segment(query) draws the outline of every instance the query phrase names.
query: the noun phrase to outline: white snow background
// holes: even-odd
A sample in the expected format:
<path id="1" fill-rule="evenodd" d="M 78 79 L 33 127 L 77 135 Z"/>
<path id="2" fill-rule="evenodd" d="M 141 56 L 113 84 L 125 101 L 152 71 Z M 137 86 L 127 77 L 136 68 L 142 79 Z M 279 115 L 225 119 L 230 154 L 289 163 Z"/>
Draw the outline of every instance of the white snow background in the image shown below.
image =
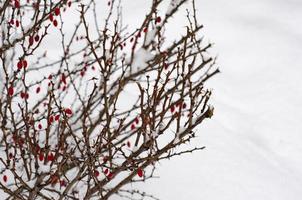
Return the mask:
<path id="1" fill-rule="evenodd" d="M 141 189 L 163 200 L 302 200 L 302 105 L 302 0 L 196 0 L 199 22 L 205 25 L 202 31 L 208 41 L 215 43 L 215 47 L 211 51 L 212 55 L 218 55 L 217 63 L 222 72 L 207 82 L 206 86 L 213 89 L 212 103 L 216 109 L 213 118 L 204 122 L 197 130 L 198 137 L 189 145 L 193 146 L 206 146 L 205 150 L 166 161 L 161 162 L 156 175 L 161 178 L 150 180 L 140 185 Z M 132 28 L 137 28 L 149 8 L 151 0 L 122 0 L 123 6 L 124 24 L 128 24 Z M 170 23 L 170 27 L 167 31 L 168 38 L 174 39 L 179 38 L 186 22 L 185 6 Z M 52 43 L 48 43 L 49 60 L 55 58 L 60 54 Z M 75 16 L 70 12 L 68 19 Z M 100 14 L 106 13 L 100 9 Z M 105 6 L 107 1 L 102 1 Z M 55 34 L 49 36 L 55 38 Z"/>
<path id="2" fill-rule="evenodd" d="M 212 52 L 218 55 L 218 63 L 222 73 L 210 80 L 207 86 L 214 89 L 212 103 L 215 107 L 214 117 L 201 125 L 198 130 L 198 137 L 192 145 L 205 145 L 206 149 L 202 151 L 180 157 L 164 162 L 158 170 L 159 179 L 152 179 L 140 188 L 164 200 L 298 200 L 302 199 L 302 108 L 302 0 L 196 0 L 199 21 L 206 27 L 202 31 L 210 41 L 215 43 L 215 47 Z M 127 3 L 132 4 L 125 8 L 125 14 L 135 21 L 142 10 L 147 8 L 146 1 L 135 0 Z M 176 18 L 172 28 L 171 37 L 175 37 L 180 24 Z M 127 13 L 127 9 L 136 11 Z"/>

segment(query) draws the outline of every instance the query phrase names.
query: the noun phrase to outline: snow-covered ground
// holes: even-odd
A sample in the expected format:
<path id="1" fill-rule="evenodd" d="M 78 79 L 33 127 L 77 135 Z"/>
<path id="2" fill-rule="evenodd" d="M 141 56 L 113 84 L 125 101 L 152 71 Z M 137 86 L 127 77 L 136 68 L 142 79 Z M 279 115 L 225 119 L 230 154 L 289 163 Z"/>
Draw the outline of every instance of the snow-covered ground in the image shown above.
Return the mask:
<path id="1" fill-rule="evenodd" d="M 215 90 L 212 102 L 215 106 L 215 114 L 213 118 L 202 125 L 198 130 L 199 138 L 191 145 L 206 145 L 206 150 L 163 162 L 158 172 L 160 179 L 151 180 L 143 186 L 145 190 L 164 200 L 244 200 L 300 200 L 302 195 L 302 122 L 302 27 L 302 0 L 297 0 L 196 0 L 197 4 L 199 19 L 205 26 L 204 33 L 215 45 L 214 54 L 218 54 L 218 62 L 222 73 L 211 80 L 207 85 Z M 135 1 L 140 7 L 144 4 Z"/>

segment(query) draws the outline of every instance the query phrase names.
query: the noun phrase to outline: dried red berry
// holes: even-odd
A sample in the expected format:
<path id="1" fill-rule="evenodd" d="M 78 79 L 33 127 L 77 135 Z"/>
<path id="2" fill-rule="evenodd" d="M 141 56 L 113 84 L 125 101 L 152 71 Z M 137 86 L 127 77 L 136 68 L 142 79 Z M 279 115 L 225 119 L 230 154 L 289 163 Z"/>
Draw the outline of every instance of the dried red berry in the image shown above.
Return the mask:
<path id="1" fill-rule="evenodd" d="M 20 8 L 20 2 L 17 0 L 15 0 L 14 4 L 15 6 L 15 8 Z"/>
<path id="2" fill-rule="evenodd" d="M 170 108 L 170 111 L 173 112 L 175 111 L 175 106 L 173 104 Z"/>
<path id="3" fill-rule="evenodd" d="M 161 17 L 158 16 L 155 21 L 155 23 L 160 23 L 161 21 Z"/>
<path id="4" fill-rule="evenodd" d="M 53 20 L 53 24 L 56 28 L 58 24 L 58 23 L 56 19 Z"/>
<path id="5" fill-rule="evenodd" d="M 107 167 L 104 171 L 104 174 L 107 175 L 109 171 Z"/>
<path id="6" fill-rule="evenodd" d="M 65 111 L 66 114 L 68 115 L 72 115 L 72 110 L 70 108 L 66 108 Z"/>
<path id="7" fill-rule="evenodd" d="M 137 175 L 140 177 L 144 176 L 143 175 L 143 170 L 140 168 L 138 168 L 137 171 Z"/>
<path id="8" fill-rule="evenodd" d="M 111 172 L 109 172 L 107 176 L 107 178 L 111 179 L 113 177 L 113 173 Z"/>
<path id="9" fill-rule="evenodd" d="M 52 13 L 50 13 L 49 15 L 49 19 L 52 23 L 54 19 L 54 18 Z"/>
<path id="10" fill-rule="evenodd" d="M 45 154 L 41 153 L 39 155 L 39 160 L 42 161 L 44 160 L 44 155 Z"/>
<path id="11" fill-rule="evenodd" d="M 29 39 L 29 46 L 32 46 L 34 42 L 34 40 L 33 36 L 30 36 Z"/>
<path id="12" fill-rule="evenodd" d="M 18 20 L 16 20 L 16 27 L 20 27 L 18 26 L 20 25 Z"/>
<path id="13" fill-rule="evenodd" d="M 55 116 L 55 121 L 58 121 L 60 117 L 60 115 L 59 114 Z"/>
<path id="14" fill-rule="evenodd" d="M 26 60 L 23 60 L 23 67 L 26 68 L 27 68 L 28 64 Z"/>
<path id="15" fill-rule="evenodd" d="M 21 59 L 17 64 L 17 67 L 20 71 L 22 69 L 23 65 L 23 63 Z"/>
<path id="16" fill-rule="evenodd" d="M 135 117 L 135 123 L 138 124 L 139 122 L 138 116 L 136 119 Z"/>
<path id="17" fill-rule="evenodd" d="M 60 180 L 60 185 L 61 187 L 65 187 L 66 185 L 66 181 L 64 180 Z"/>
<path id="18" fill-rule="evenodd" d="M 94 172 L 95 177 L 98 177 L 100 173 L 98 172 L 100 171 L 96 170 Z"/>
<path id="19" fill-rule="evenodd" d="M 8 89 L 8 94 L 11 96 L 13 96 L 14 92 L 14 90 L 13 86 L 10 86 Z"/>
<path id="20" fill-rule="evenodd" d="M 127 145 L 130 149 L 131 145 L 130 141 L 127 141 Z"/>
<path id="21" fill-rule="evenodd" d="M 22 99 L 25 98 L 25 93 L 23 92 L 22 91 L 20 95 Z"/>
<path id="22" fill-rule="evenodd" d="M 53 161 L 54 160 L 54 156 L 53 153 L 49 153 L 47 157 L 48 162 L 49 161 Z"/>
<path id="23" fill-rule="evenodd" d="M 134 130 L 136 128 L 135 125 L 136 124 L 131 124 L 131 130 Z"/>
<path id="24" fill-rule="evenodd" d="M 57 6 L 54 11 L 54 12 L 57 17 L 60 13 L 60 10 Z"/>
<path id="25" fill-rule="evenodd" d="M 36 88 L 36 93 L 38 94 L 40 92 L 41 88 L 39 87 Z"/>
<path id="26" fill-rule="evenodd" d="M 6 182 L 7 182 L 8 178 L 7 179 L 7 175 L 4 175 L 3 177 L 3 181 Z"/>
<path id="27" fill-rule="evenodd" d="M 39 35 L 36 35 L 34 39 L 37 43 L 38 42 L 40 38 Z"/>
<path id="28" fill-rule="evenodd" d="M 38 128 L 41 129 L 42 129 L 42 125 L 40 124 L 38 124 Z"/>
<path id="29" fill-rule="evenodd" d="M 52 124 L 54 120 L 54 117 L 51 115 L 49 118 L 49 124 Z"/>

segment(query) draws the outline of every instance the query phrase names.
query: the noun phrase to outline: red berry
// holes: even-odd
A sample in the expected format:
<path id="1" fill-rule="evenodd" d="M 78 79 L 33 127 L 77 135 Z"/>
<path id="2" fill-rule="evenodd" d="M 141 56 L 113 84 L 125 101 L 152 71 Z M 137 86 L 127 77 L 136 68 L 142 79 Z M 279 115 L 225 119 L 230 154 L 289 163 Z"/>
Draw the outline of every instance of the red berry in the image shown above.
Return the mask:
<path id="1" fill-rule="evenodd" d="M 55 116 L 55 121 L 58 121 L 60 117 L 60 115 L 59 114 Z"/>
<path id="2" fill-rule="evenodd" d="M 39 129 L 42 129 L 42 125 L 40 123 L 38 126 Z"/>
<path id="3" fill-rule="evenodd" d="M 66 108 L 65 111 L 66 114 L 68 115 L 72 115 L 72 110 L 70 108 Z"/>
<path id="4" fill-rule="evenodd" d="M 186 103 L 183 103 L 183 106 L 182 106 L 184 110 L 187 106 Z"/>
<path id="5" fill-rule="evenodd" d="M 30 36 L 29 39 L 29 46 L 33 45 L 34 41 L 34 40 L 33 36 Z"/>
<path id="6" fill-rule="evenodd" d="M 113 177 L 113 173 L 112 172 L 108 172 L 110 173 L 107 175 L 107 178 L 111 179 Z"/>
<path id="7" fill-rule="evenodd" d="M 28 65 L 27 61 L 25 60 L 23 60 L 23 66 L 25 69 Z"/>
<path id="8" fill-rule="evenodd" d="M 71 7 L 71 1 L 68 2 L 68 7 Z"/>
<path id="9" fill-rule="evenodd" d="M 131 145 L 131 144 L 128 140 L 127 142 L 127 145 L 130 149 Z"/>
<path id="10" fill-rule="evenodd" d="M 170 108 L 170 111 L 173 112 L 175 111 L 175 106 L 173 104 Z"/>
<path id="11" fill-rule="evenodd" d="M 56 19 L 53 20 L 53 24 L 56 28 L 58 24 L 58 23 Z"/>
<path id="12" fill-rule="evenodd" d="M 40 38 L 39 35 L 36 35 L 34 39 L 37 43 L 38 42 Z"/>
<path id="13" fill-rule="evenodd" d="M 107 167 L 104 171 L 104 174 L 107 175 L 109 171 Z"/>
<path id="14" fill-rule="evenodd" d="M 53 123 L 54 119 L 55 118 L 51 115 L 49 118 L 49 124 Z"/>
<path id="15" fill-rule="evenodd" d="M 22 91 L 20 95 L 22 99 L 25 97 L 25 93 L 23 92 Z"/>
<path id="16" fill-rule="evenodd" d="M 17 0 L 15 0 L 14 5 L 15 3 L 15 8 L 20 8 L 20 2 Z"/>
<path id="17" fill-rule="evenodd" d="M 135 124 L 131 124 L 131 130 L 134 130 L 135 128 Z"/>
<path id="18" fill-rule="evenodd" d="M 7 178 L 8 179 L 6 175 L 3 176 L 3 181 L 6 182 L 7 182 Z"/>
<path id="19" fill-rule="evenodd" d="M 98 172 L 100 171 L 96 170 L 94 172 L 95 177 L 98 177 L 100 173 Z"/>
<path id="20" fill-rule="evenodd" d="M 144 176 L 143 175 L 143 170 L 140 168 L 138 168 L 137 171 L 137 175 L 140 177 Z"/>
<path id="21" fill-rule="evenodd" d="M 148 30 L 146 26 L 143 30 L 143 31 L 145 34 Z"/>
<path id="22" fill-rule="evenodd" d="M 60 10 L 57 6 L 54 11 L 54 12 L 57 17 L 60 13 Z"/>
<path id="23" fill-rule="evenodd" d="M 66 83 L 67 85 L 66 78 L 65 74 L 62 74 L 61 80 L 65 85 Z"/>
<path id="24" fill-rule="evenodd" d="M 16 27 L 19 27 L 19 22 L 20 21 L 16 20 Z"/>
<path id="25" fill-rule="evenodd" d="M 39 160 L 42 161 L 44 160 L 44 155 L 45 154 L 41 153 L 39 155 Z"/>
<path id="26" fill-rule="evenodd" d="M 8 94 L 11 96 L 13 96 L 14 92 L 14 89 L 11 85 L 8 89 Z"/>
<path id="27" fill-rule="evenodd" d="M 40 92 L 41 88 L 39 87 L 36 88 L 36 93 L 38 94 Z"/>
<path id="28" fill-rule="evenodd" d="M 66 185 L 66 181 L 64 180 L 60 180 L 60 185 L 61 187 L 65 187 Z"/>
<path id="29" fill-rule="evenodd" d="M 158 16 L 155 21 L 155 23 L 160 23 L 161 21 L 161 17 Z"/>
<path id="30" fill-rule="evenodd" d="M 138 124 L 139 122 L 138 116 L 136 119 L 135 117 L 135 123 Z"/>
<path id="31" fill-rule="evenodd" d="M 54 19 L 53 14 L 51 12 L 49 15 L 49 20 L 52 22 Z"/>
<path id="32" fill-rule="evenodd" d="M 23 63 L 21 59 L 17 64 L 17 67 L 20 71 L 22 69 L 23 65 Z"/>
<path id="33" fill-rule="evenodd" d="M 54 160 L 54 156 L 53 153 L 49 153 L 47 157 L 48 162 L 49 161 L 53 161 Z"/>

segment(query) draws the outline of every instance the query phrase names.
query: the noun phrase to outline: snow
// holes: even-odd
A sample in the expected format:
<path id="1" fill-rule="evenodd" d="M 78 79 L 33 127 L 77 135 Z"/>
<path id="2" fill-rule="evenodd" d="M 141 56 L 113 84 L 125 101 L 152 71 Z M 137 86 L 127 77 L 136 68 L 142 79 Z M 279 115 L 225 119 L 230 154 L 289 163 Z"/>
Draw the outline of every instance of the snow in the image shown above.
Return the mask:
<path id="1" fill-rule="evenodd" d="M 298 25 L 302 23 L 302 1 L 260 0 L 251 1 L 243 0 L 233 0 L 229 1 L 215 0 L 201 0 L 196 2 L 200 22 L 205 25 L 204 32 L 206 39 L 215 43 L 215 49 L 211 52 L 218 55 L 218 64 L 222 72 L 210 81 L 207 86 L 213 89 L 213 97 L 211 103 L 215 108 L 214 116 L 201 125 L 196 132 L 198 138 L 189 146 L 206 146 L 205 150 L 169 160 L 161 163 L 156 174 L 161 177 L 145 183 L 142 189 L 162 199 L 167 199 L 240 200 L 244 199 L 253 200 L 283 200 L 288 199 L 297 200 L 301 199 L 302 191 L 302 148 L 300 142 L 302 138 L 301 113 L 302 91 L 301 66 L 302 60 L 301 56 L 302 30 Z M 177 31 L 179 24 L 175 24 L 171 36 Z M 180 22 L 179 18 L 174 20 Z"/>
<path id="2" fill-rule="evenodd" d="M 203 30 L 207 40 L 215 43 L 215 47 L 211 54 L 219 54 L 217 62 L 222 72 L 207 83 L 207 87 L 214 88 L 211 103 L 215 108 L 214 116 L 199 126 L 196 132 L 197 138 L 186 147 L 206 146 L 205 150 L 160 162 L 155 175 L 161 178 L 149 180 L 141 185 L 141 189 L 161 199 L 194 200 L 240 200 L 244 199 L 249 200 L 300 200 L 302 193 L 302 145 L 302 128 L 301 124 L 302 112 L 301 102 L 302 98 L 301 58 L 302 30 L 299 26 L 302 21 L 302 1 L 296 0 L 283 1 L 279 0 L 231 0 L 227 1 L 219 0 L 196 0 L 199 21 L 206 26 Z M 138 16 L 144 16 L 147 7 L 145 1 L 134 0 L 125 5 L 125 11 L 135 9 L 136 12 L 130 12 L 124 13 L 128 23 L 134 26 L 140 23 Z M 166 28 L 168 34 L 167 38 L 175 39 L 181 31 L 186 21 L 186 13 L 184 7 L 179 15 L 170 20 L 171 26 Z M 132 66 L 132 73 L 143 68 L 153 55 L 141 48 L 136 51 L 134 62 Z M 45 172 L 50 170 L 49 166 L 41 166 L 40 170 Z M 68 176 L 75 175 L 78 169 L 69 172 Z M 56 52 L 54 47 L 49 45 L 50 52 Z M 169 13 L 172 7 L 167 4 Z M 137 151 L 137 147 L 133 146 L 133 151 Z"/>

